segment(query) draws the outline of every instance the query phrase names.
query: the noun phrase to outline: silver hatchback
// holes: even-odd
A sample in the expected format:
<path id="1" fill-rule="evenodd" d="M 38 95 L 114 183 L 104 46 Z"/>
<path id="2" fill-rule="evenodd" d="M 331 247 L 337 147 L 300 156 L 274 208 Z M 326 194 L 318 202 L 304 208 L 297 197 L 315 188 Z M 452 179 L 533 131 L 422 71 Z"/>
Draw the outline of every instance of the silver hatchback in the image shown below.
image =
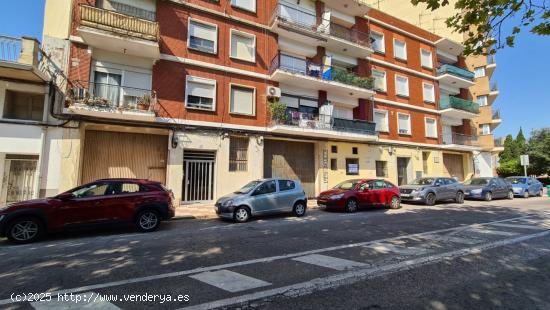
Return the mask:
<path id="1" fill-rule="evenodd" d="M 304 216 L 306 212 L 307 198 L 301 184 L 297 181 L 285 179 L 264 179 L 252 181 L 239 190 L 231 194 L 222 197 L 216 202 L 215 209 L 219 217 L 227 219 L 232 219 L 238 222 L 246 222 L 253 216 L 277 213 L 285 213 L 290 212 L 299 217 Z"/>

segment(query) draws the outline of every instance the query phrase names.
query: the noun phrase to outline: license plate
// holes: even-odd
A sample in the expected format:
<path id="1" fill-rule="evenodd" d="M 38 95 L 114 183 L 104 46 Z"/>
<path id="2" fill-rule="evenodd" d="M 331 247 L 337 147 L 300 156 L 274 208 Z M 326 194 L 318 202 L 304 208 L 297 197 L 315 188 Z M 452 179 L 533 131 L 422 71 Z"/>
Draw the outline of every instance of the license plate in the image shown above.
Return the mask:
<path id="1" fill-rule="evenodd" d="M 401 197 L 409 197 L 412 195 L 408 194 L 401 194 Z"/>

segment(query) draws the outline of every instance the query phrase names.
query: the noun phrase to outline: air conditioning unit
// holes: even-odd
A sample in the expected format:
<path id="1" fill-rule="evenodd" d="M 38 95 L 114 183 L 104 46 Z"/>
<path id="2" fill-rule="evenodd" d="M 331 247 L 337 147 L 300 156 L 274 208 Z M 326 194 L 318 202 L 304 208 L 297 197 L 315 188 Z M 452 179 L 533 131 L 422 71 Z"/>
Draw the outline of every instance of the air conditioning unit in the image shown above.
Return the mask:
<path id="1" fill-rule="evenodd" d="M 281 89 L 277 87 L 272 86 L 268 86 L 267 89 L 267 97 L 274 98 L 280 98 L 281 96 Z"/>

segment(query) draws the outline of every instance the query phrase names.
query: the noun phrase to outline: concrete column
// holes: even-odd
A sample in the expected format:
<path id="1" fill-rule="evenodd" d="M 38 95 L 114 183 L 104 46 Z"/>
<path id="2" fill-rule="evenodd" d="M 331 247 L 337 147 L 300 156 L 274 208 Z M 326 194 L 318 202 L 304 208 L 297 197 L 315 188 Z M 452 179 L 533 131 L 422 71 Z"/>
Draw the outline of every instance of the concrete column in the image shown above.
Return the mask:
<path id="1" fill-rule="evenodd" d="M 322 16 L 325 10 L 325 6 L 324 2 L 320 1 L 315 1 L 316 20 L 317 26 L 321 24 L 322 22 Z"/>
<path id="2" fill-rule="evenodd" d="M 19 63 L 35 66 L 38 65 L 38 60 L 39 44 L 38 40 L 33 38 L 27 37 L 22 37 L 21 42 L 21 53 L 19 59 Z"/>
<path id="3" fill-rule="evenodd" d="M 168 143 L 169 147 L 168 152 L 167 166 L 166 177 L 166 184 L 167 188 L 171 189 L 175 197 L 175 202 L 178 206 L 182 199 L 183 170 L 183 151 L 184 153 L 183 145 L 179 142 L 177 147 L 173 149 L 171 141 L 173 133 L 168 136 L 169 141 Z M 180 136 L 176 133 L 176 140 Z"/>
<path id="4" fill-rule="evenodd" d="M 326 91 L 322 90 L 319 90 L 318 101 L 318 107 L 320 107 L 325 104 L 326 104 L 328 96 Z"/>

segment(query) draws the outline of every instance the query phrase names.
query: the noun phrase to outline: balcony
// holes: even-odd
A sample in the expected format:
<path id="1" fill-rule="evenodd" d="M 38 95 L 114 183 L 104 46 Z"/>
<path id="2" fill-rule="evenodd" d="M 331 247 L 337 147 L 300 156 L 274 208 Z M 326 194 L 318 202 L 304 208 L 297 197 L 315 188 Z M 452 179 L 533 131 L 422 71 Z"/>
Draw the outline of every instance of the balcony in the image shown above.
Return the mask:
<path id="1" fill-rule="evenodd" d="M 477 136 L 472 135 L 468 135 L 452 132 L 452 133 L 443 135 L 443 148 L 447 149 L 462 150 L 480 150 L 480 144 Z"/>
<path id="2" fill-rule="evenodd" d="M 493 147 L 492 151 L 497 152 L 502 152 L 504 149 L 504 138 L 494 138 L 494 149 Z"/>
<path id="3" fill-rule="evenodd" d="M 351 16 L 363 16 L 367 14 L 370 8 L 367 0 L 324 0 L 325 5 L 330 8 Z"/>
<path id="4" fill-rule="evenodd" d="M 462 119 L 472 119 L 478 116 L 480 112 L 480 108 L 478 103 L 468 100 L 462 99 L 457 97 L 449 96 L 442 96 L 440 100 L 439 109 L 441 112 L 441 116 L 445 118 L 457 120 L 457 124 L 450 124 L 454 126 L 462 124 Z"/>
<path id="5" fill-rule="evenodd" d="M 0 35 L 0 78 L 5 78 L 9 79 L 33 82 L 42 82 L 49 81 L 53 73 L 59 71 L 46 55 L 40 49 L 39 43 L 36 39 L 24 37 L 18 38 Z"/>
<path id="6" fill-rule="evenodd" d="M 370 37 L 368 33 L 362 32 L 333 23 L 329 20 L 322 20 L 318 25 L 318 20 L 315 12 L 307 10 L 285 2 L 279 2 L 272 18 L 272 30 L 282 36 L 301 43 L 311 46 L 322 46 L 330 50 L 343 53 L 352 57 L 359 58 L 367 58 L 372 52 L 370 45 Z"/>
<path id="7" fill-rule="evenodd" d="M 293 56 L 283 54 L 279 54 L 273 59 L 270 72 L 273 80 L 281 83 L 285 83 L 291 85 L 298 85 L 299 87 L 318 90 L 324 90 L 336 96 L 341 96 L 345 98 L 352 98 L 356 99 L 365 98 L 370 98 L 374 95 L 372 78 L 361 77 L 350 71 L 335 67 L 318 64 Z"/>
<path id="8" fill-rule="evenodd" d="M 89 45 L 116 52 L 147 58 L 158 59 L 160 55 L 159 46 L 159 26 L 157 22 L 142 18 L 88 5 L 80 5 L 80 25 L 78 29 L 81 36 L 85 43 Z"/>
<path id="9" fill-rule="evenodd" d="M 448 64 L 444 64 L 437 69 L 437 78 L 440 83 L 455 89 L 468 88 L 475 85 L 474 78 L 474 73 L 464 69 Z"/>
<path id="10" fill-rule="evenodd" d="M 496 68 L 496 60 L 494 55 L 488 55 L 487 58 L 486 72 L 489 77 L 490 78 L 493 74 Z"/>
<path id="11" fill-rule="evenodd" d="M 150 90 L 108 84 L 83 81 L 73 81 L 69 90 L 65 106 L 66 110 L 65 112 L 83 116 L 136 121 L 146 121 L 150 122 L 155 121 L 157 113 L 158 106 L 155 92 Z"/>
<path id="12" fill-rule="evenodd" d="M 323 138 L 342 139 L 362 141 L 370 140 L 373 141 L 377 139 L 377 134 L 375 129 L 376 123 L 360 120 L 353 120 L 338 118 L 328 115 L 307 113 L 295 112 L 290 112 L 285 119 L 273 120 L 269 131 L 276 133 Z"/>

